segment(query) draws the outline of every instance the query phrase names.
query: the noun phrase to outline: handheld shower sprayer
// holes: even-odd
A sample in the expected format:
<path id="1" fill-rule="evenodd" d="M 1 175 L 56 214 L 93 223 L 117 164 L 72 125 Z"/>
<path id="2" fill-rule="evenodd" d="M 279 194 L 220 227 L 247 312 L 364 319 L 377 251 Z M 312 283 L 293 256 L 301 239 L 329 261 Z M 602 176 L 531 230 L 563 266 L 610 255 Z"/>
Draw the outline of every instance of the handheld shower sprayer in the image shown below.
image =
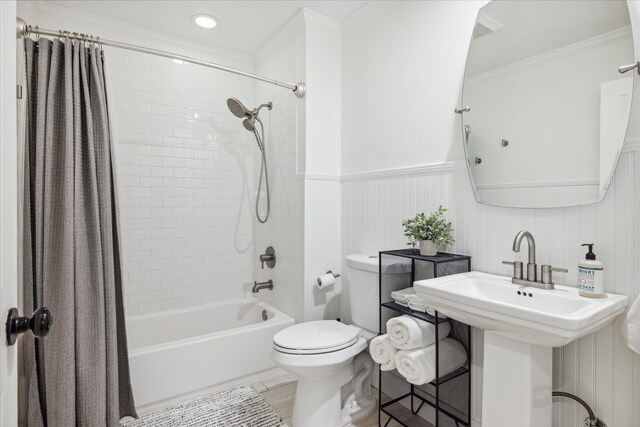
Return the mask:
<path id="1" fill-rule="evenodd" d="M 261 164 L 258 189 L 256 196 L 256 217 L 260 223 L 264 223 L 268 220 L 270 213 L 270 193 L 265 149 L 264 142 L 264 126 L 259 117 L 259 113 L 262 108 L 267 107 L 270 111 L 273 106 L 272 102 L 262 104 L 252 110 L 247 109 L 237 98 L 228 98 L 227 105 L 230 111 L 237 117 L 243 119 L 242 123 L 244 128 L 254 134 L 256 141 L 261 153 Z M 267 202 L 266 217 L 262 219 L 259 212 L 259 203 L 262 187 L 263 178 L 264 178 L 267 198 Z M 260 133 L 256 127 L 256 122 L 260 123 Z"/>

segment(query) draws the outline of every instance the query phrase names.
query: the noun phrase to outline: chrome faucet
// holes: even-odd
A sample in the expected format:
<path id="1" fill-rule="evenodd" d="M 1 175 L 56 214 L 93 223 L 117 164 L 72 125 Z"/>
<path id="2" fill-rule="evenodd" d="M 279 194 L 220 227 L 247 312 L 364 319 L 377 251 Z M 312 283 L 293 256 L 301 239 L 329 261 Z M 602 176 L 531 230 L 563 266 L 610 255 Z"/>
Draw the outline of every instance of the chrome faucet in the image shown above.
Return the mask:
<path id="1" fill-rule="evenodd" d="M 537 276 L 537 269 L 535 251 L 535 241 L 531 233 L 527 231 L 521 231 L 515 236 L 512 248 L 514 252 L 519 253 L 521 244 L 523 238 L 527 238 L 528 248 L 527 281 L 536 282 Z"/>
<path id="2" fill-rule="evenodd" d="M 270 278 L 268 281 L 264 282 L 260 282 L 254 281 L 254 284 L 252 288 L 252 293 L 257 293 L 261 290 L 264 289 L 273 290 L 273 282 Z"/>
<path id="3" fill-rule="evenodd" d="M 535 241 L 531 233 L 523 230 L 515 236 L 512 248 L 514 252 L 519 253 L 522 239 L 526 238 L 528 245 L 528 258 L 526 279 L 523 278 L 523 263 L 520 261 L 503 261 L 503 264 L 508 264 L 513 265 L 512 283 L 546 289 L 554 289 L 554 285 L 552 276 L 552 272 L 560 272 L 567 273 L 568 269 L 553 267 L 549 265 L 541 265 L 541 281 L 537 282 L 537 269 L 535 251 Z"/>

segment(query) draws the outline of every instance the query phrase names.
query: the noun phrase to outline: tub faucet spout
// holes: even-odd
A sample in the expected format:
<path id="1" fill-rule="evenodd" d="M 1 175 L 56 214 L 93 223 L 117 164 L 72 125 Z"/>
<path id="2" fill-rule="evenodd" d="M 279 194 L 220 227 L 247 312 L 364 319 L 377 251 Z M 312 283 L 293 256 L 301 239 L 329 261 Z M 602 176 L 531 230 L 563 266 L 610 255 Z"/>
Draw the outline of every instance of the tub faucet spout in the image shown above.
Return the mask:
<path id="1" fill-rule="evenodd" d="M 257 293 L 261 290 L 264 289 L 273 290 L 273 282 L 270 278 L 268 281 L 264 282 L 260 282 L 254 281 L 254 284 L 252 288 L 252 293 Z"/>

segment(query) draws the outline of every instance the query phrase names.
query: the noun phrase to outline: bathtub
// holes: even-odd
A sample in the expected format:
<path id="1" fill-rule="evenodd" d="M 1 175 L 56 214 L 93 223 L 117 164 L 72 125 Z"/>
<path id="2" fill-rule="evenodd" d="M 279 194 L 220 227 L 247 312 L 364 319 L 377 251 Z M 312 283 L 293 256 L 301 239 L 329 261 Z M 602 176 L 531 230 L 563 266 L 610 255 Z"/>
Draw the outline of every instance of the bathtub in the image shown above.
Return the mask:
<path id="1" fill-rule="evenodd" d="M 176 402 L 215 389 L 243 378 L 249 379 L 252 375 L 276 367 L 270 356 L 274 333 L 294 324 L 294 319 L 274 308 L 254 298 L 246 298 L 157 313 L 132 316 L 126 319 L 131 379 L 136 406 L 139 410 L 152 409 Z"/>

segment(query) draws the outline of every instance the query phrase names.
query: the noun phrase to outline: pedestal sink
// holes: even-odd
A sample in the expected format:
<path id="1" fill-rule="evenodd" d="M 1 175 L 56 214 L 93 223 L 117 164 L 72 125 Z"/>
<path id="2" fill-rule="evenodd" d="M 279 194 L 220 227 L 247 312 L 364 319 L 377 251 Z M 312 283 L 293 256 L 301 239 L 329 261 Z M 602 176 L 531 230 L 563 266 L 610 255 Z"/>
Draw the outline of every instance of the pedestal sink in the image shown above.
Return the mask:
<path id="1" fill-rule="evenodd" d="M 482 413 L 482 425 L 489 427 L 551 427 L 552 393 L 552 348 L 565 345 L 576 339 L 596 331 L 607 324 L 624 311 L 628 303 L 628 296 L 607 293 L 605 298 L 593 299 L 579 296 L 576 288 L 557 285 L 551 290 L 512 284 L 510 278 L 476 271 L 414 282 L 417 296 L 444 315 L 484 330 L 483 400 Z"/>

